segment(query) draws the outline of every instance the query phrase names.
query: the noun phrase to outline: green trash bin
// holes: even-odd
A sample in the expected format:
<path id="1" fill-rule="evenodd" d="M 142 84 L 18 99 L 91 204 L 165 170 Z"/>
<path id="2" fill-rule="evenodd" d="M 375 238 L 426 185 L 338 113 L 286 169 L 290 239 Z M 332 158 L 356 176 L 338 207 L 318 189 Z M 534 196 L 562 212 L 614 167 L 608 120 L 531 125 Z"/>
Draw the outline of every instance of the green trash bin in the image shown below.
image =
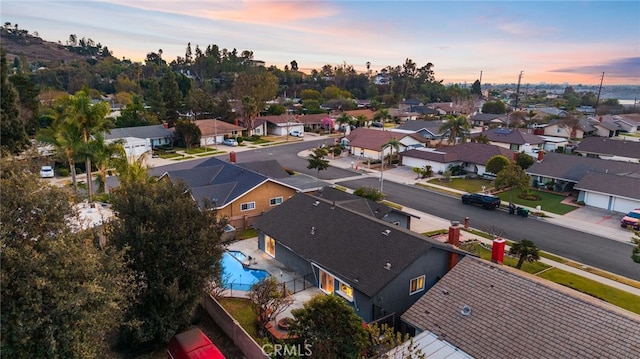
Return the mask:
<path id="1" fill-rule="evenodd" d="M 528 217 L 529 211 L 528 209 L 522 209 L 522 217 Z"/>

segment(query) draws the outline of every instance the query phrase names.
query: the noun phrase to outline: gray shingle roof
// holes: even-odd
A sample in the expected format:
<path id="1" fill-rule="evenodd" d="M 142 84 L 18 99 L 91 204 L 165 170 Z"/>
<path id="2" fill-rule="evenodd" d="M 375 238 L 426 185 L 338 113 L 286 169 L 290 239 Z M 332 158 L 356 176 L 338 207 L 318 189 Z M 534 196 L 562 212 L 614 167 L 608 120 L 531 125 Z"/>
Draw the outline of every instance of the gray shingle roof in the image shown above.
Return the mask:
<path id="1" fill-rule="evenodd" d="M 110 133 L 105 133 L 105 139 L 107 140 L 118 139 L 128 137 L 132 137 L 146 139 L 146 138 L 153 139 L 165 138 L 174 136 L 174 130 L 165 128 L 163 125 L 153 125 L 149 126 L 143 126 L 133 127 L 117 128 L 111 129 Z"/>
<path id="2" fill-rule="evenodd" d="M 177 170 L 169 170 L 162 177 L 166 176 L 172 181 L 183 181 L 190 188 L 192 195 L 201 207 L 203 198 L 215 202 L 215 207 L 220 208 L 225 206 L 234 201 L 239 197 L 259 185 L 269 180 L 266 176 L 257 173 L 234 164 L 223 161 L 216 158 L 211 158 L 194 168 Z"/>
<path id="3" fill-rule="evenodd" d="M 272 237 L 301 257 L 324 268 L 366 295 L 373 296 L 407 267 L 427 251 L 437 248 L 459 252 L 448 245 L 380 220 L 360 214 L 326 200 L 302 193 L 299 193 L 255 220 L 252 226 Z M 391 270 L 385 269 L 385 263 L 391 263 Z M 387 236 L 382 233 L 386 230 L 391 230 Z"/>
<path id="4" fill-rule="evenodd" d="M 599 159 L 580 156 L 559 154 L 551 152 L 544 155 L 543 161 L 535 163 L 525 171 L 531 175 L 538 175 L 546 177 L 561 179 L 576 183 L 582 179 L 587 173 L 591 172 L 608 173 L 622 175 L 628 175 L 634 173 L 640 173 L 640 164 L 617 161 Z"/>
<path id="5" fill-rule="evenodd" d="M 522 132 L 517 130 L 498 128 L 481 132 L 492 142 L 497 142 L 522 145 L 526 143 L 532 144 L 532 145 L 545 143 L 539 136 Z"/>
<path id="6" fill-rule="evenodd" d="M 631 176 L 622 176 L 618 175 L 592 172 L 587 174 L 573 187 L 576 189 L 610 194 L 631 199 L 640 200 L 640 172 L 637 177 Z"/>
<path id="7" fill-rule="evenodd" d="M 415 149 L 402 152 L 400 156 L 419 158 L 444 163 L 448 163 L 456 161 L 461 161 L 476 164 L 485 165 L 491 157 L 498 155 L 503 155 L 509 159 L 513 159 L 514 151 L 495 145 L 475 143 L 466 143 L 464 144 L 441 148 L 436 151 L 426 151 L 422 149 Z"/>
<path id="8" fill-rule="evenodd" d="M 591 297 L 517 270 L 467 256 L 463 259 L 408 310 L 402 316 L 403 320 L 423 330 L 428 330 L 476 358 L 640 358 L 640 316 L 623 310 Z M 460 312 L 465 305 L 470 306 L 471 314 L 467 317 Z"/>
<path id="9" fill-rule="evenodd" d="M 398 129 L 412 131 L 417 132 L 422 130 L 426 130 L 435 135 L 442 134 L 440 131 L 440 127 L 444 124 L 442 121 L 435 120 L 431 121 L 419 120 L 409 120 L 397 127 Z"/>
<path id="10" fill-rule="evenodd" d="M 576 152 L 602 155 L 609 156 L 617 156 L 640 159 L 640 142 L 636 141 L 632 141 L 620 140 L 602 137 L 586 137 L 577 145 Z"/>

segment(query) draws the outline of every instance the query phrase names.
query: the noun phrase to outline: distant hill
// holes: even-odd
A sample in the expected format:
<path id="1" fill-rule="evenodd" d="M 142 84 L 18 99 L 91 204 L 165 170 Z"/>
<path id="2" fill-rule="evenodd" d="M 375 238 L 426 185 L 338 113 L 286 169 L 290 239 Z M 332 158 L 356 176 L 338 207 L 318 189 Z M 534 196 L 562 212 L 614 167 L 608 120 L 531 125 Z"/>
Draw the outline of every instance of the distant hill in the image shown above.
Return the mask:
<path id="1" fill-rule="evenodd" d="M 52 63 L 71 62 L 79 60 L 85 60 L 87 56 L 80 55 L 69 50 L 62 44 L 46 41 L 39 37 L 31 35 L 22 30 L 16 33 L 5 28 L 1 28 L 0 35 L 0 42 L 1 46 L 5 51 L 8 62 L 10 63 L 17 57 L 21 60 L 25 60 L 29 63 L 39 62 L 43 64 Z"/>

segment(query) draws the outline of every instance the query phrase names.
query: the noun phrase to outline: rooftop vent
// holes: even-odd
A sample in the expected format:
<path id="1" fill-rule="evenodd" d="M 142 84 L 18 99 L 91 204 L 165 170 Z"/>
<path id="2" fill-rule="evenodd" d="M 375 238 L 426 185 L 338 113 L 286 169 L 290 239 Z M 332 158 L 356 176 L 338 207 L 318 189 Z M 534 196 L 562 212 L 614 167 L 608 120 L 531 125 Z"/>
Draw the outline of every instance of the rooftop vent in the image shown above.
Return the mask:
<path id="1" fill-rule="evenodd" d="M 384 267 L 386 270 L 390 270 L 391 268 L 391 263 L 386 263 Z"/>
<path id="2" fill-rule="evenodd" d="M 456 220 L 452 220 L 451 222 L 450 220 L 451 226 L 456 226 L 460 225 L 460 222 Z"/>
<path id="3" fill-rule="evenodd" d="M 471 310 L 470 306 L 466 305 L 465 304 L 462 308 L 461 313 L 463 316 L 470 316 L 472 311 Z"/>
<path id="4" fill-rule="evenodd" d="M 387 229 L 382 232 L 382 233 L 384 236 L 388 236 L 391 232 L 391 230 L 389 229 Z"/>
<path id="5" fill-rule="evenodd" d="M 320 201 L 315 201 L 313 204 L 313 206 L 317 207 L 320 203 Z"/>

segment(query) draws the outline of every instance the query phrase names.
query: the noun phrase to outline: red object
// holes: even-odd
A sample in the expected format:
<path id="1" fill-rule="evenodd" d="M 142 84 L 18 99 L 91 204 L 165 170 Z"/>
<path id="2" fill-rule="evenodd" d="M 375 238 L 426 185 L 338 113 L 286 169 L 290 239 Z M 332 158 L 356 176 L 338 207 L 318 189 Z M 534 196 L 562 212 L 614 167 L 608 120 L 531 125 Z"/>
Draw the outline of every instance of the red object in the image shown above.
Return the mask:
<path id="1" fill-rule="evenodd" d="M 448 243 L 458 247 L 459 243 L 460 233 L 461 228 L 460 227 L 456 225 L 457 226 L 451 226 L 449 227 L 448 236 Z"/>
<path id="2" fill-rule="evenodd" d="M 537 159 L 538 161 L 542 161 L 544 157 L 544 153 L 541 149 L 540 151 L 538 151 Z"/>
<path id="3" fill-rule="evenodd" d="M 235 163 L 236 163 L 236 153 L 233 151 L 232 151 L 229 153 L 230 157 L 230 162 Z"/>
<path id="4" fill-rule="evenodd" d="M 504 239 L 500 238 L 496 238 L 493 242 L 492 249 L 492 262 L 498 263 L 499 264 L 503 264 L 504 256 L 505 245 L 506 241 Z"/>
<path id="5" fill-rule="evenodd" d="M 226 359 L 220 351 L 202 331 L 198 328 L 194 328 L 176 335 L 169 341 L 167 352 L 168 352 L 168 359 Z"/>

